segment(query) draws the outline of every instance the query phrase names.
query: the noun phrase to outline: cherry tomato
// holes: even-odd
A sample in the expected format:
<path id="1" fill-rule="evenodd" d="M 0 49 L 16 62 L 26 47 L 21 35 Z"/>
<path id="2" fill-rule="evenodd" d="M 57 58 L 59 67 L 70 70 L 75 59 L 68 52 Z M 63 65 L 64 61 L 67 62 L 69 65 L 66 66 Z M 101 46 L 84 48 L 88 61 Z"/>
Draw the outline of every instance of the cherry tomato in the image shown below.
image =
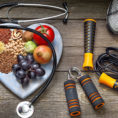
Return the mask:
<path id="1" fill-rule="evenodd" d="M 41 33 L 46 37 L 47 37 L 47 38 L 51 43 L 53 41 L 55 36 L 54 32 L 52 28 L 46 25 L 40 25 L 42 26 L 38 26 L 35 30 L 39 31 Z M 42 39 L 39 35 L 35 34 L 34 33 L 33 38 L 36 44 L 41 45 L 47 45 L 48 44 L 43 38 Z"/>

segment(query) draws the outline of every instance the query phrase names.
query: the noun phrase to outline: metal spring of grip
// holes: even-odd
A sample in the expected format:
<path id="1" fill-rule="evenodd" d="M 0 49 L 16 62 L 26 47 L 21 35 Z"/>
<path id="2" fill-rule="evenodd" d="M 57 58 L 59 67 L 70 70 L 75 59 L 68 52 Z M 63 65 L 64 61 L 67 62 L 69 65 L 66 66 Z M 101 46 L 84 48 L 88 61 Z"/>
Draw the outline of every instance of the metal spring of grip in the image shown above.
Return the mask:
<path id="1" fill-rule="evenodd" d="M 68 80 L 71 79 L 75 79 L 73 80 L 80 78 L 82 76 L 83 76 L 80 69 L 76 67 L 73 67 L 69 69 L 68 74 Z M 73 73 L 73 72 L 77 74 L 75 76 Z"/>

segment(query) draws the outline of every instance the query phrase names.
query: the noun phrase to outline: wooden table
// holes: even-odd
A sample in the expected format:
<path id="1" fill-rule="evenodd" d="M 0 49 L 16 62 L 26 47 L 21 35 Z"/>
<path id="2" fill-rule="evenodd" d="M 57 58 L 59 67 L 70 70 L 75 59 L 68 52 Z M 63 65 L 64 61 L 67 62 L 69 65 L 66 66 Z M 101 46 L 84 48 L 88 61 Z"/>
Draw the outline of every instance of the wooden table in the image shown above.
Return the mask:
<path id="1" fill-rule="evenodd" d="M 36 105 L 35 106 L 35 112 L 32 118 L 69 118 L 65 97 L 63 84 L 67 77 L 67 72 L 70 67 L 75 66 L 79 67 L 80 68 L 82 67 L 83 59 L 83 24 L 83 19 L 88 18 L 95 18 L 97 21 L 96 39 L 95 43 L 94 60 L 95 61 L 99 54 L 103 53 L 104 52 L 106 47 L 109 46 L 114 46 L 118 47 L 118 36 L 115 36 L 110 33 L 109 32 L 106 27 L 106 19 L 105 21 L 107 8 L 110 1 L 111 0 L 70 0 L 68 1 L 69 5 L 69 9 L 70 13 L 69 19 L 70 19 L 67 25 L 63 25 L 62 20 L 62 18 L 61 18 L 45 21 L 44 22 L 54 25 L 60 32 L 63 38 L 64 48 L 62 58 L 60 63 L 57 69 L 54 77 L 53 80 L 50 85 L 45 92 L 40 98 Z M 82 114 L 81 113 L 81 118 L 117 118 L 118 112 L 118 92 L 105 86 L 98 83 L 98 78 L 95 73 L 90 73 L 92 79 L 99 90 L 105 101 L 105 105 L 104 108 L 98 111 L 94 111 L 88 100 L 85 95 L 80 85 L 77 85 L 78 93 L 80 101 Z M 19 99 L 15 96 L 7 89 L 1 84 L 0 87 L 0 118 L 18 118 L 18 117 L 15 110 L 17 105 L 21 100 Z M 32 9 L 26 8 L 21 8 L 11 13 L 12 16 L 16 18 L 34 18 L 50 15 L 56 13 L 55 11 L 51 10 L 51 14 L 48 9 L 44 11 L 44 10 L 36 8 Z M 63 0 L 34 0 L 30 2 L 49 4 L 61 6 Z M 4 9 L 0 11 L 0 17 L 5 18 L 6 9 Z M 9 0 L 1 0 L 0 3 L 9 2 Z M 28 100 L 34 96 L 35 92 L 32 96 L 28 97 L 27 101 Z M 28 0 L 21 0 L 21 2 L 28 2 Z M 16 0 L 11 0 L 14 1 Z"/>

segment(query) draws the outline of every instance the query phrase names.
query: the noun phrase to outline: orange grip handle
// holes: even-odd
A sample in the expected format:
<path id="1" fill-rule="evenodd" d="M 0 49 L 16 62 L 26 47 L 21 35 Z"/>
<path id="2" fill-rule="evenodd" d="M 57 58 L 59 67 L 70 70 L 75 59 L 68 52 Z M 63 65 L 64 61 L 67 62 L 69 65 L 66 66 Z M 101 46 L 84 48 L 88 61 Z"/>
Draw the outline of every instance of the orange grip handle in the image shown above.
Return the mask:
<path id="1" fill-rule="evenodd" d="M 68 81 L 65 81 L 64 85 L 66 98 L 67 102 L 70 115 L 70 116 L 75 117 L 80 116 L 81 111 L 80 113 L 80 107 L 79 103 L 78 96 L 76 88 L 75 81 L 71 80 L 66 80 Z"/>
<path id="2" fill-rule="evenodd" d="M 99 83 L 103 84 L 111 88 L 113 88 L 117 90 L 118 90 L 118 82 L 116 81 L 117 80 L 109 76 L 105 73 L 102 73 L 99 79 Z"/>
<path id="3" fill-rule="evenodd" d="M 86 19 L 84 22 L 84 54 L 85 52 L 84 57 L 83 70 L 89 71 L 87 70 L 93 70 L 93 57 L 94 43 L 95 34 L 96 26 L 96 21 L 93 19 Z"/>

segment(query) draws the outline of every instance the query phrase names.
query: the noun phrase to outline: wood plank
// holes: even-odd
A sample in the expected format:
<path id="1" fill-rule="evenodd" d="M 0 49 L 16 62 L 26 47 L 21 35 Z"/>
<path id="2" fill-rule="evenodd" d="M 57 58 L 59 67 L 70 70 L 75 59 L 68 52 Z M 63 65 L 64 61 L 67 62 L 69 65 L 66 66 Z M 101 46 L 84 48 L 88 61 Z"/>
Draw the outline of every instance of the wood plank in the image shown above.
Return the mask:
<path id="1" fill-rule="evenodd" d="M 110 0 L 69 0 L 68 2 L 69 10 L 70 14 L 69 19 L 83 19 L 88 18 L 105 19 L 106 17 L 106 13 Z M 26 7 L 24 8 L 15 8 L 10 14 L 11 17 L 18 18 L 34 18 L 45 17 L 49 15 L 50 16 L 54 14 L 60 13 L 57 11 L 48 9 L 38 8 L 30 8 Z M 38 3 L 49 4 L 59 6 L 63 7 L 62 6 L 63 0 L 58 0 L 60 1 L 56 0 L 55 1 L 53 0 L 35 0 L 29 2 L 33 3 Z M 2 18 L 6 18 L 6 17 L 5 13 L 6 15 L 7 8 L 6 8 L 0 11 L 0 17 Z M 10 2 L 7 0 L 1 0 L 0 3 L 1 4 L 6 2 Z M 30 1 L 26 0 L 20 0 L 20 2 L 25 2 L 27 3 Z M 19 0 L 12 0 L 12 2 L 16 2 Z"/>
<path id="2" fill-rule="evenodd" d="M 43 118 L 47 117 L 49 118 L 53 117 L 58 118 L 69 118 L 66 102 L 63 86 L 63 84 L 67 77 L 67 72 L 57 72 L 54 77 L 53 81 L 45 92 L 41 97 L 40 99 L 35 106 L 35 112 L 32 118 L 39 118 L 39 117 Z M 91 74 L 91 77 L 93 81 L 99 90 L 99 91 L 103 97 L 106 103 L 104 108 L 100 110 L 95 112 L 89 102 L 84 93 L 82 89 L 78 84 L 77 82 L 77 86 L 78 94 L 81 106 L 82 113 L 81 117 L 83 118 L 87 117 L 88 118 L 93 118 L 97 117 L 104 118 L 109 118 L 113 117 L 114 118 L 117 114 L 118 107 L 117 106 L 118 102 L 117 95 L 117 91 L 115 91 L 112 89 L 105 87 L 107 86 L 99 85 L 99 84 L 95 74 Z M 10 93 L 4 87 L 0 86 L 0 91 L 1 89 L 0 96 L 3 97 L 4 97 L 4 99 L 0 99 L 0 106 L 3 106 L 1 107 L 0 108 L 0 112 L 1 118 L 7 118 L 5 117 L 13 118 L 13 117 L 17 118 L 15 110 L 16 106 L 20 101 L 20 100 Z"/>
<path id="3" fill-rule="evenodd" d="M 57 71 L 66 71 L 71 67 L 76 66 L 82 69 L 83 61 L 84 56 L 83 58 L 84 53 L 83 48 L 75 47 L 65 47 L 64 50 L 62 57 L 63 57 L 60 62 L 59 67 L 58 65 Z M 105 48 L 95 48 L 94 57 L 94 63 L 97 58 L 99 54 L 100 56 L 100 54 L 105 52 Z"/>

